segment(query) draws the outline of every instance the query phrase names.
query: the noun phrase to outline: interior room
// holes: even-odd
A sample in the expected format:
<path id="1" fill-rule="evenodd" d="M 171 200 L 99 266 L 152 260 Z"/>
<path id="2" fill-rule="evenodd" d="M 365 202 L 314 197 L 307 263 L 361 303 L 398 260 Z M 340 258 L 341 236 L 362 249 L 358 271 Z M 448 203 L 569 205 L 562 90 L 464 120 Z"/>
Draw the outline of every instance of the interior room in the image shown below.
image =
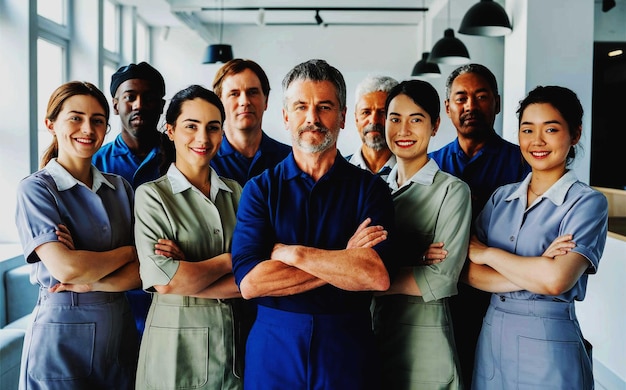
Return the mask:
<path id="1" fill-rule="evenodd" d="M 324 59 L 341 71 L 347 83 L 347 119 L 337 143 L 342 155 L 352 154 L 361 144 L 354 122 L 355 87 L 366 75 L 381 74 L 401 80 L 417 78 L 428 80 L 443 97 L 447 77 L 460 63 L 476 62 L 487 66 L 496 76 L 503 106 L 495 124 L 496 132 L 509 141 L 517 144 L 518 126 L 516 112 L 520 100 L 537 85 L 563 85 L 575 91 L 584 107 L 582 149 L 572 168 L 580 180 L 603 191 L 609 200 L 610 233 L 598 273 L 590 277 L 585 301 L 577 303 L 577 314 L 586 338 L 593 344 L 593 366 L 597 389 L 626 389 L 626 303 L 619 295 L 626 274 L 626 156 L 621 150 L 626 140 L 626 129 L 618 97 L 626 86 L 626 0 L 494 0 L 509 17 L 510 29 L 461 33 L 460 28 L 465 15 L 479 0 L 397 0 L 381 1 L 319 0 L 313 1 L 255 0 L 0 0 L 0 82 L 3 87 L 0 108 L 0 186 L 6 190 L 0 206 L 0 269 L 21 253 L 15 222 L 15 191 L 20 180 L 38 169 L 41 156 L 51 139 L 43 124 L 46 104 L 52 90 L 67 80 L 87 80 L 99 86 L 107 94 L 112 73 L 121 65 L 146 60 L 161 72 L 166 80 L 166 102 L 179 90 L 195 83 L 210 88 L 214 75 L 227 57 L 254 59 L 267 73 L 272 87 L 262 129 L 273 138 L 288 144 L 292 142 L 283 122 L 281 80 L 295 64 L 314 58 Z M 429 55 L 439 41 L 452 36 L 463 43 L 469 56 L 457 62 L 437 62 L 438 73 L 411 74 L 421 59 L 432 65 Z M 442 110 L 440 132 L 431 140 L 429 150 L 436 150 L 456 138 L 456 130 Z M 114 115 L 105 142 L 113 140 L 121 128 Z M 8 299 L 6 293 L 0 290 L 0 298 Z"/>

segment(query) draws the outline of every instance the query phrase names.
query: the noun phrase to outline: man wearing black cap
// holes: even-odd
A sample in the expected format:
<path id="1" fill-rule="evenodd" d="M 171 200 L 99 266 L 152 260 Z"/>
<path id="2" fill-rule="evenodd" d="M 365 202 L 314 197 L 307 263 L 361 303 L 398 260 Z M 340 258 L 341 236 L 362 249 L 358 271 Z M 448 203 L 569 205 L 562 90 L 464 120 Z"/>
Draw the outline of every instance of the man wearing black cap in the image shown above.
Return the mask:
<path id="1" fill-rule="evenodd" d="M 93 164 L 103 172 L 118 174 L 122 176 L 135 188 L 144 183 L 159 178 L 159 148 L 160 132 L 156 129 L 164 107 L 165 83 L 161 74 L 145 61 L 138 64 L 129 64 L 118 69 L 111 79 L 110 89 L 114 113 L 120 116 L 122 127 L 121 132 L 114 141 L 103 146 L 93 157 Z"/>
<path id="2" fill-rule="evenodd" d="M 139 185 L 158 178 L 160 161 L 159 152 L 160 133 L 157 128 L 159 120 L 164 108 L 165 83 L 161 74 L 145 61 L 138 64 L 129 64 L 118 69 L 111 79 L 110 89 L 114 113 L 120 116 L 122 127 L 121 133 L 111 142 L 103 146 L 93 157 L 92 162 L 101 171 L 121 175 L 136 189 Z M 151 301 L 151 295 L 140 289 L 136 289 L 126 292 L 129 300 L 139 335 L 143 334 L 147 314 Z"/>

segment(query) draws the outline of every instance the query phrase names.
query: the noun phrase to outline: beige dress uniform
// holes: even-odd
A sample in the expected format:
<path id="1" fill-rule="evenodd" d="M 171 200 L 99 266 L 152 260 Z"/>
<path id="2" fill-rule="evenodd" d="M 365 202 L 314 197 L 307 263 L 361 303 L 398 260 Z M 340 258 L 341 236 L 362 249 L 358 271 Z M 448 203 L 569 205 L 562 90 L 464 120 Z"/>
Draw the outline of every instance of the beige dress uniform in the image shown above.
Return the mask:
<path id="1" fill-rule="evenodd" d="M 459 179 L 440 170 L 434 159 L 430 161 L 401 187 L 397 187 L 397 166 L 391 171 L 387 181 L 391 188 L 395 210 L 397 254 L 401 256 L 400 267 L 413 267 L 413 276 L 423 296 L 412 296 L 400 294 L 376 297 L 374 303 L 374 329 L 380 351 L 381 373 L 388 388 L 396 390 L 409 389 L 462 389 L 459 364 L 454 340 L 448 297 L 457 294 L 457 281 L 466 258 L 471 224 L 471 204 L 469 187 Z M 420 265 L 422 256 L 432 242 L 442 242 L 449 255 L 443 262 L 431 265 Z"/>
<path id="2" fill-rule="evenodd" d="M 140 264 L 140 274 L 144 290 L 154 292 L 153 300 L 147 317 L 145 331 L 140 347 L 136 385 L 136 389 L 242 389 L 242 381 L 234 373 L 234 328 L 232 307 L 230 301 L 155 293 L 153 285 L 167 285 L 178 270 L 179 260 L 154 254 L 154 245 L 159 238 L 167 238 L 175 241 L 184 253 L 187 261 L 200 261 L 231 251 L 231 244 L 241 190 L 241 186 L 233 180 L 220 177 L 211 169 L 211 186 L 209 199 L 189 182 L 175 166 L 171 165 L 166 175 L 154 181 L 144 184 L 137 188 L 135 198 L 135 238 Z"/>

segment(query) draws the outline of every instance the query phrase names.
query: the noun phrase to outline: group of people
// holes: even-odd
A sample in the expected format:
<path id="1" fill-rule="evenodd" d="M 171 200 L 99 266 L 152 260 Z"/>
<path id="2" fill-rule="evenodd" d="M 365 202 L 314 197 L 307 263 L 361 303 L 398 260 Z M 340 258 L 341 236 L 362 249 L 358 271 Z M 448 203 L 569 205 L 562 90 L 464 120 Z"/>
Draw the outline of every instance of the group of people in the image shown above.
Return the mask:
<path id="1" fill-rule="evenodd" d="M 576 318 L 573 301 L 584 299 L 588 275 L 596 272 L 606 239 L 608 204 L 603 195 L 577 179 L 569 167 L 582 133 L 582 107 L 574 91 L 558 86 L 537 86 L 519 105 L 519 146 L 503 140 L 493 128 L 501 101 L 494 74 L 481 64 L 463 65 L 451 73 L 446 84 L 445 111 L 457 130 L 457 139 L 436 152 L 427 150 L 440 125 L 441 98 L 431 84 L 418 80 L 397 81 L 388 76 L 370 76 L 356 87 L 355 123 L 363 142 L 353 154 L 343 157 L 336 144 L 346 120 L 346 83 L 340 71 L 321 59 L 296 64 L 283 79 L 283 120 L 293 142 L 290 147 L 267 136 L 261 124 L 271 90 L 265 71 L 252 60 L 233 59 L 218 69 L 211 90 L 194 84 L 174 94 L 167 107 L 163 132 L 157 126 L 165 107 L 165 81 L 159 72 L 146 62 L 121 67 L 111 79 L 112 108 L 122 121 L 122 131 L 112 143 L 102 145 L 109 126 L 109 106 L 105 95 L 89 82 L 68 82 L 52 93 L 44 122 L 54 139 L 42 159 L 41 169 L 24 179 L 18 187 L 16 221 L 26 260 L 32 264 L 31 280 L 40 285 L 40 297 L 23 346 L 20 389 L 114 388 L 119 389 L 420 389 L 593 388 L 591 357 Z"/>

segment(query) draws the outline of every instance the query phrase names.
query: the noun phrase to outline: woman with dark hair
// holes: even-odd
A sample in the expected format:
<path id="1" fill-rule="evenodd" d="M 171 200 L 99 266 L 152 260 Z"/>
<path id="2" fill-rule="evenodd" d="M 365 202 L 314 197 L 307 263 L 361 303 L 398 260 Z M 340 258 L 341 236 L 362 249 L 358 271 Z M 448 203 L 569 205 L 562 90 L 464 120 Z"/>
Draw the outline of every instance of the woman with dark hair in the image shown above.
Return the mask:
<path id="1" fill-rule="evenodd" d="M 583 109 L 575 93 L 569 89 L 557 86 L 538 86 L 521 101 L 518 111 L 519 123 L 519 142 L 523 156 L 533 170 L 523 182 L 502 186 L 494 192 L 476 221 L 476 236 L 472 238 L 469 251 L 470 262 L 466 279 L 472 286 L 492 293 L 491 302 L 484 320 L 477 347 L 472 388 L 477 389 L 528 388 L 573 389 L 592 389 L 594 385 L 591 362 L 576 316 L 574 302 L 585 298 L 588 275 L 597 272 L 607 236 L 608 204 L 604 195 L 578 180 L 568 165 L 575 155 L 575 148 L 581 136 Z"/>
<path id="2" fill-rule="evenodd" d="M 211 159 L 215 156 L 223 138 L 222 125 L 225 117 L 223 105 L 216 94 L 198 85 L 193 85 L 174 94 L 166 113 L 166 132 L 162 152 L 168 168 L 166 174 L 157 180 L 140 185 L 136 190 L 135 233 L 143 289 L 154 293 L 140 348 L 136 389 L 242 389 L 242 380 L 235 374 L 234 321 L 230 298 L 240 297 L 231 269 L 231 241 L 242 188 L 236 181 L 218 176 L 210 166 Z M 169 255 L 155 249 L 162 238 L 170 239 L 177 247 Z"/>
<path id="3" fill-rule="evenodd" d="M 40 285 L 39 299 L 33 314 L 34 319 L 26 334 L 22 357 L 20 389 L 49 389 L 88 388 L 133 389 L 135 379 L 137 332 L 124 291 L 140 286 L 139 265 L 133 241 L 132 220 L 133 192 L 131 187 L 121 176 L 102 173 L 91 164 L 92 156 L 101 146 L 108 128 L 109 106 L 104 94 L 90 83 L 74 81 L 62 85 L 53 92 L 48 103 L 45 124 L 54 139 L 42 158 L 42 168 L 24 179 L 18 187 L 16 221 L 26 260 L 32 264 L 31 280 Z"/>
<path id="4" fill-rule="evenodd" d="M 457 282 L 466 258 L 471 222 L 471 204 L 469 187 L 459 179 L 440 170 L 436 162 L 428 158 L 427 151 L 430 138 L 436 135 L 440 122 L 440 101 L 436 90 L 427 82 L 416 80 L 402 82 L 390 91 L 386 103 L 386 141 L 398 161 L 387 180 L 392 192 L 397 230 L 395 243 L 401 266 L 394 279 L 389 290 L 375 297 L 374 328 L 380 350 L 381 373 L 385 384 L 391 389 L 462 389 L 460 369 L 455 346 L 448 299 L 457 293 Z"/>

